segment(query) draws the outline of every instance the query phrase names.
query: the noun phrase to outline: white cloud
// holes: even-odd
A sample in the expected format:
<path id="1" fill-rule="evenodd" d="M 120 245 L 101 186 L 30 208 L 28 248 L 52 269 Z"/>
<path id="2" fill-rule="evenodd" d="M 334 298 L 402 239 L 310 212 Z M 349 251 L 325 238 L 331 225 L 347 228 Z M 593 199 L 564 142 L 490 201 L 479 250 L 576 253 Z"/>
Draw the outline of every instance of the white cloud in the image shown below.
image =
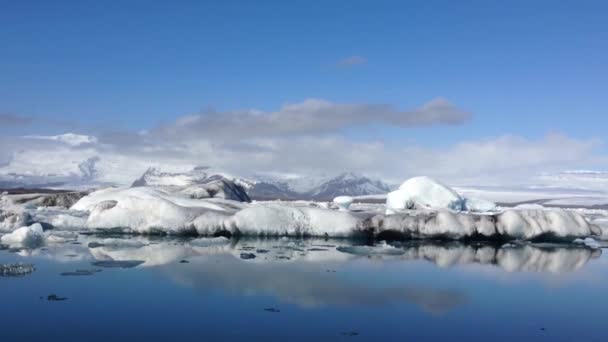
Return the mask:
<path id="1" fill-rule="evenodd" d="M 182 117 L 170 124 L 137 133 L 119 132 L 100 134 L 97 138 L 75 134 L 47 137 L 0 137 L 0 181 L 10 174 L 50 175 L 58 180 L 95 175 L 98 181 L 128 184 L 150 166 L 159 167 L 167 171 L 186 170 L 198 165 L 210 166 L 236 175 L 269 174 L 329 175 L 344 171 L 352 171 L 393 182 L 399 182 L 415 175 L 429 175 L 454 185 L 497 185 L 533 182 L 539 174 L 567 169 L 595 168 L 608 165 L 607 159 L 597 152 L 602 141 L 594 139 L 577 139 L 554 133 L 534 140 L 514 135 L 507 135 L 485 139 L 469 139 L 450 146 L 432 148 L 413 144 L 397 146 L 385 144 L 382 140 L 361 142 L 350 140 L 340 135 L 340 129 L 379 123 L 400 127 L 440 124 L 458 124 L 469 118 L 469 114 L 456 108 L 445 100 L 437 99 L 411 111 L 399 111 L 385 105 L 353 104 L 338 104 L 322 100 L 309 100 L 294 104 L 288 104 L 273 112 L 251 110 L 207 113 Z"/>
<path id="2" fill-rule="evenodd" d="M 382 104 L 351 104 L 335 103 L 319 99 L 308 99 L 303 102 L 283 105 L 278 111 L 266 112 L 255 110 L 239 110 L 223 112 L 207 112 L 178 118 L 175 123 L 158 128 L 153 134 L 157 138 L 189 138 L 202 136 L 211 137 L 217 140 L 232 140 L 236 137 L 253 137 L 266 136 L 325 134 L 349 127 L 360 126 L 377 123 L 402 127 L 407 127 L 462 124 L 471 118 L 471 114 L 456 107 L 441 97 L 428 102 L 417 108 L 405 111 L 398 110 L 391 106 Z"/>
<path id="3" fill-rule="evenodd" d="M 128 184 L 150 166 L 160 167 L 168 171 L 186 170 L 198 165 L 207 165 L 238 175 L 248 176 L 257 173 L 307 174 L 314 175 L 353 171 L 390 181 L 399 182 L 409 177 L 419 175 L 430 175 L 452 184 L 486 185 L 495 184 L 520 184 L 533 181 L 544 172 L 556 171 L 590 165 L 606 165 L 606 159 L 595 153 L 600 141 L 573 139 L 563 135 L 552 134 L 539 139 L 531 140 L 516 136 L 503 136 L 493 139 L 465 141 L 453 146 L 441 148 L 429 148 L 422 146 L 392 147 L 380 142 L 354 142 L 339 136 L 310 136 L 257 138 L 240 140 L 233 143 L 215 143 L 203 137 L 177 143 L 163 140 L 128 146 L 105 144 L 90 144 L 85 148 L 72 146 L 68 144 L 41 144 L 34 139 L 20 138 L 18 143 L 12 145 L 14 153 L 7 165 L 0 167 L 0 174 L 17 173 L 67 175 L 81 173 L 79 165 L 90 158 L 100 157 L 95 164 L 98 181 Z"/>

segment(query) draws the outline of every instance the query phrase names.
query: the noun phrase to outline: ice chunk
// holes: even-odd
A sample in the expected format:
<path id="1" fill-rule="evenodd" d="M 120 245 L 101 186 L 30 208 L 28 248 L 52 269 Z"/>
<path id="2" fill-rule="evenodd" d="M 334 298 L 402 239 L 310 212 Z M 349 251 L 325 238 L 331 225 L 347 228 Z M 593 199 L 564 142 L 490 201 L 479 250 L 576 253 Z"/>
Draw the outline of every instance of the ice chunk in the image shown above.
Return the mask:
<path id="1" fill-rule="evenodd" d="M 521 204 L 514 207 L 513 209 L 520 210 L 542 210 L 546 208 L 542 205 L 537 203 L 524 203 L 526 204 Z"/>
<path id="2" fill-rule="evenodd" d="M 349 196 L 338 196 L 333 199 L 333 201 L 339 208 L 339 210 L 345 211 L 349 211 L 348 210 L 350 206 L 353 202 L 353 198 Z"/>
<path id="3" fill-rule="evenodd" d="M 389 211 L 408 209 L 425 209 L 425 208 L 463 210 L 463 199 L 452 189 L 428 177 L 415 177 L 406 181 L 400 186 L 398 190 L 392 192 L 387 195 L 386 206 Z"/>
<path id="4" fill-rule="evenodd" d="M 31 220 L 31 215 L 22 208 L 17 206 L 12 206 L 8 207 L 0 208 L 0 231 L 12 231 L 17 228 L 24 226 Z"/>
<path id="5" fill-rule="evenodd" d="M 39 245 L 44 242 L 44 234 L 43 229 L 41 224 L 37 223 L 32 225 L 19 228 L 7 235 L 3 235 L 0 239 L 1 242 L 12 246 L 17 246 L 34 247 Z"/>
<path id="6" fill-rule="evenodd" d="M 581 244 L 592 248 L 601 248 L 601 244 L 596 241 L 595 239 L 589 237 L 587 238 L 583 238 L 585 239 L 578 238 L 573 241 L 573 243 L 577 244 Z"/>
<path id="7" fill-rule="evenodd" d="M 476 198 L 470 198 L 468 197 L 464 199 L 463 206 L 463 210 L 474 212 L 492 212 L 497 210 L 497 205 L 493 202 L 482 199 Z"/>
<path id="8" fill-rule="evenodd" d="M 387 255 L 401 255 L 405 254 L 405 250 L 400 248 L 393 247 L 384 242 L 376 246 L 342 246 L 335 248 L 339 251 L 345 253 L 356 255 L 366 256 Z"/>

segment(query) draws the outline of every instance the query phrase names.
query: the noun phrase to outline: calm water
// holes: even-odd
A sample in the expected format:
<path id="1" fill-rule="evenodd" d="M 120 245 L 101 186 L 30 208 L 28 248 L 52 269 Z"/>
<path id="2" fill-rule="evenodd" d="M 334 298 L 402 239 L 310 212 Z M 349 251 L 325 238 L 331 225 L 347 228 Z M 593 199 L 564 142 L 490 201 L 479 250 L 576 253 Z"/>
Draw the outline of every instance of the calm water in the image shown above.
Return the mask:
<path id="1" fill-rule="evenodd" d="M 162 340 L 185 341 L 222 340 L 410 340 L 490 340 L 602 341 L 606 339 L 606 320 L 608 316 L 608 260 L 601 251 L 582 247 L 547 245 L 504 246 L 425 243 L 370 247 L 343 240 L 223 240 L 122 237 L 112 239 L 92 236 L 78 236 L 77 240 L 53 244 L 37 249 L 0 251 L 0 263 L 33 263 L 36 271 L 21 277 L 0 277 L 0 335 L 3 341 L 43 340 L 48 341 L 118 341 Z M 48 300 L 49 294 L 68 299 L 58 301 Z"/>

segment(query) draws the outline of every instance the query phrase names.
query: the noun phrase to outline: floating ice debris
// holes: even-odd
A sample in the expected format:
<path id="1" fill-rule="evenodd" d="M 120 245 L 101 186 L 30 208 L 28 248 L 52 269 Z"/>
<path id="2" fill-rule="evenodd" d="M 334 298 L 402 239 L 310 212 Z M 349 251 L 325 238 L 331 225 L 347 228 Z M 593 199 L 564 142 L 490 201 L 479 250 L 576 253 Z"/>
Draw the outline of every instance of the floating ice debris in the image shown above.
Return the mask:
<path id="1" fill-rule="evenodd" d="M 243 259 L 247 260 L 251 259 L 255 259 L 256 257 L 256 255 L 252 253 L 240 253 L 240 258 Z"/>
<path id="2" fill-rule="evenodd" d="M 139 265 L 144 263 L 144 261 L 138 260 L 103 260 L 101 261 L 97 261 L 92 263 L 92 265 L 99 267 L 110 268 L 133 268 Z"/>
<path id="3" fill-rule="evenodd" d="M 587 238 L 583 239 L 578 238 L 576 239 L 572 242 L 576 244 L 580 244 L 593 248 L 600 248 L 602 247 L 600 243 L 598 243 L 595 239 L 591 238 Z"/>
<path id="4" fill-rule="evenodd" d="M 59 274 L 62 276 L 89 276 L 93 275 L 102 271 L 103 270 L 97 269 L 92 269 L 90 270 L 78 270 L 71 272 L 65 272 Z"/>
<path id="5" fill-rule="evenodd" d="M 33 264 L 23 264 L 20 263 L 16 264 L 0 264 L 0 276 L 5 277 L 21 277 L 29 274 L 35 271 L 35 268 Z"/>
<path id="6" fill-rule="evenodd" d="M 405 250 L 388 245 L 385 243 L 378 246 L 345 246 L 337 247 L 337 250 L 341 252 L 350 254 L 367 256 L 380 255 L 401 255 L 405 253 Z"/>
<path id="7" fill-rule="evenodd" d="M 51 294 L 47 296 L 47 300 L 50 301 L 64 301 L 68 299 L 67 297 L 61 297 L 55 294 Z"/>

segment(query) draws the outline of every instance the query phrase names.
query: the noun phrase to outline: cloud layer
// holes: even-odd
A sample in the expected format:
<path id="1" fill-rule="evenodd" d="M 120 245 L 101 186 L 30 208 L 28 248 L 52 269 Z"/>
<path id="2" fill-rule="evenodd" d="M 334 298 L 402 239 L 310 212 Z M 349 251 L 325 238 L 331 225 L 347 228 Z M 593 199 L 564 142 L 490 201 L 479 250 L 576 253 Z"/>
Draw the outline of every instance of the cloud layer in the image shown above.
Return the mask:
<path id="1" fill-rule="evenodd" d="M 208 112 L 179 118 L 174 122 L 141 133 L 123 132 L 101 133 L 96 137 L 72 136 L 0 138 L 0 175 L 16 174 L 20 175 L 89 178 L 94 174 L 98 181 L 128 184 L 150 166 L 159 167 L 168 171 L 180 171 L 203 165 L 245 177 L 257 174 L 329 175 L 345 171 L 354 171 L 391 182 L 398 182 L 415 175 L 429 175 L 452 184 L 519 184 L 529 182 L 541 173 L 606 165 L 606 159 L 597 152 L 602 142 L 596 139 L 574 139 L 565 135 L 551 134 L 535 139 L 506 135 L 488 139 L 470 139 L 451 146 L 429 147 L 414 144 L 402 145 L 388 145 L 380 139 L 373 141 L 354 141 L 340 134 L 342 129 L 373 124 L 380 124 L 406 128 L 420 126 L 462 124 L 472 116 L 440 98 L 408 111 L 401 111 L 386 105 L 356 104 L 339 104 L 321 100 L 307 100 L 300 103 L 283 105 L 278 111 L 267 112 L 252 110 L 221 112 Z M 83 174 L 83 164 L 93 160 L 94 171 L 89 166 Z"/>

